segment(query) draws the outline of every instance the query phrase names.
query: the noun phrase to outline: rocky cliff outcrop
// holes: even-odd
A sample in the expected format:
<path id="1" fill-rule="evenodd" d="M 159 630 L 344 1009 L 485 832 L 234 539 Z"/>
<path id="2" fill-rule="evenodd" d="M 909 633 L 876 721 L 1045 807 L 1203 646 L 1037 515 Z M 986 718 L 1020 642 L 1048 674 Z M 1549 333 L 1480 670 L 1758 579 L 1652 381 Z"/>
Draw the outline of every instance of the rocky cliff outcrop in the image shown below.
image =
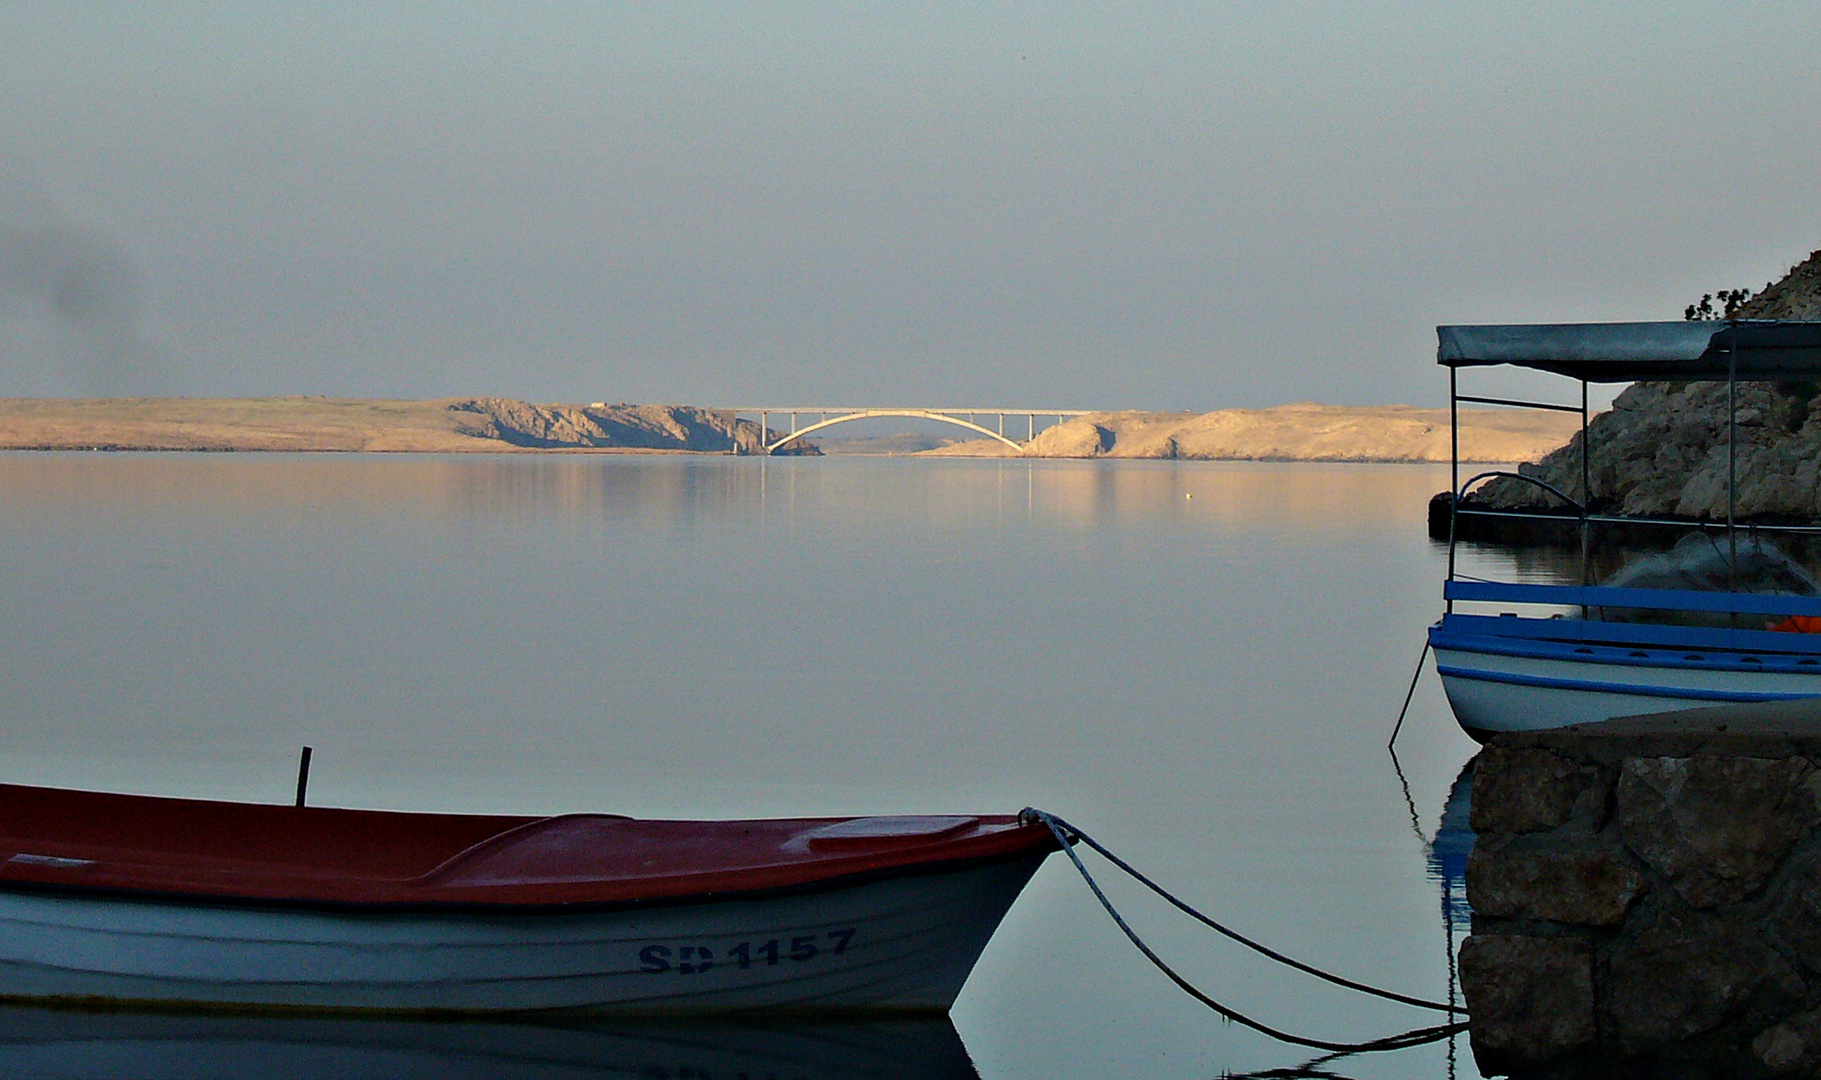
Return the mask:
<path id="1" fill-rule="evenodd" d="M 758 422 L 734 419 L 729 413 L 688 406 L 605 404 L 586 406 L 539 405 L 504 398 L 471 398 L 448 403 L 448 411 L 461 415 L 455 429 L 462 434 L 530 448 L 619 448 L 718 452 L 763 453 L 765 444 L 788 433 L 761 431 Z M 814 445 L 800 440 L 778 451 L 782 454 L 818 454 Z"/>
<path id="2" fill-rule="evenodd" d="M 1609 411 L 1593 419 L 1588 428 L 1589 490 L 1583 493 L 1579 432 L 1569 443 L 1519 471 L 1545 481 L 1579 500 L 1588 494 L 1596 511 L 1641 516 L 1718 520 L 1726 518 L 1729 453 L 1727 390 L 1725 383 L 1644 383 L 1626 388 Z M 1736 514 L 1742 519 L 1780 522 L 1821 520 L 1821 410 L 1814 407 L 1818 387 L 1811 381 L 1739 384 L 1737 390 Z M 1817 251 L 1736 311 L 1739 318 L 1821 320 L 1821 251 Z M 1498 479 L 1470 495 L 1471 504 L 1493 509 L 1544 509 L 1563 505 L 1523 481 Z"/>

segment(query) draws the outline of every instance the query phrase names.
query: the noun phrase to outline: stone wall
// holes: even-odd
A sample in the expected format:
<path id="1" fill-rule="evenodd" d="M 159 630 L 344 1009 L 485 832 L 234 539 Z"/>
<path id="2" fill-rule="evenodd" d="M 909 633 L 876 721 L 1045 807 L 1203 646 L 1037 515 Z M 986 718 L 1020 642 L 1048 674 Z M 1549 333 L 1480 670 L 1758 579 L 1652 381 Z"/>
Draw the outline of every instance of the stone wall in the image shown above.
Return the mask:
<path id="1" fill-rule="evenodd" d="M 1618 721 L 1555 732 L 1501 736 L 1483 750 L 1474 768 L 1471 823 L 1479 837 L 1467 868 L 1467 894 L 1475 915 L 1459 959 L 1476 1061 L 1489 1073 L 1544 1077 L 1641 1076 L 1821 1076 L 1821 786 L 1821 724 L 1796 735 L 1747 720 Z"/>

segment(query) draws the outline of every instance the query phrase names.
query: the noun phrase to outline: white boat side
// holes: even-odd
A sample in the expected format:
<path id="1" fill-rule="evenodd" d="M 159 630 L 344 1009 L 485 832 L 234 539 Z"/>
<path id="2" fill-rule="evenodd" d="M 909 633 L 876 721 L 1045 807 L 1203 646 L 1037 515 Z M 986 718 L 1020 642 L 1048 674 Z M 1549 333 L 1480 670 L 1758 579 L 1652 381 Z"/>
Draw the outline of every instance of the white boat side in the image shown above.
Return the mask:
<path id="1" fill-rule="evenodd" d="M 23 1000 L 101 999 L 118 1002 L 322 1010 L 374 1010 L 433 1013 L 562 1010 L 663 1014 L 753 1010 L 890 1010 L 944 1012 L 950 1007 L 1000 921 L 1046 852 L 771 895 L 573 912 L 407 912 L 222 905 L 17 890 L 0 891 L 0 998 Z"/>
<path id="2" fill-rule="evenodd" d="M 1821 671 L 1753 670 L 1744 665 L 1656 666 L 1646 663 L 1625 664 L 1554 657 L 1516 655 L 1436 645 L 1433 651 L 1447 698 L 1462 727 L 1474 734 L 1548 729 L 1645 713 L 1668 712 L 1726 704 L 1821 697 Z"/>

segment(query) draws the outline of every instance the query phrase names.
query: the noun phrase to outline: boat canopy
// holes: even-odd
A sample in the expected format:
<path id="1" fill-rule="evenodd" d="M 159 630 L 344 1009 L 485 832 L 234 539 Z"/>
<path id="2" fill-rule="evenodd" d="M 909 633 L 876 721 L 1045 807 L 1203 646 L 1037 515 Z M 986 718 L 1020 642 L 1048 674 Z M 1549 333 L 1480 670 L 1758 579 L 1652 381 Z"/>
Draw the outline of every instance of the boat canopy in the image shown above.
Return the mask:
<path id="1" fill-rule="evenodd" d="M 1590 382 L 1671 381 L 1726 381 L 1730 375 L 1744 381 L 1821 377 L 1821 322 L 1730 321 L 1665 321 L 1657 322 L 1438 326 L 1438 363 L 1451 368 L 1511 365 L 1546 371 Z"/>

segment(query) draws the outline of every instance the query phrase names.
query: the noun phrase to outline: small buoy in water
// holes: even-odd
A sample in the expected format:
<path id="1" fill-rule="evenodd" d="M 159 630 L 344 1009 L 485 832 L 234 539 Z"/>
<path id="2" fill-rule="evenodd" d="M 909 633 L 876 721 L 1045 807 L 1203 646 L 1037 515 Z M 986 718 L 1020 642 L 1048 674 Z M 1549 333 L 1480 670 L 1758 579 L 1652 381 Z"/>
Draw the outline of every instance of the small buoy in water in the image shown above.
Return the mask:
<path id="1" fill-rule="evenodd" d="M 1185 499 L 1192 499 L 1193 497 L 1192 493 L 1185 493 Z"/>

